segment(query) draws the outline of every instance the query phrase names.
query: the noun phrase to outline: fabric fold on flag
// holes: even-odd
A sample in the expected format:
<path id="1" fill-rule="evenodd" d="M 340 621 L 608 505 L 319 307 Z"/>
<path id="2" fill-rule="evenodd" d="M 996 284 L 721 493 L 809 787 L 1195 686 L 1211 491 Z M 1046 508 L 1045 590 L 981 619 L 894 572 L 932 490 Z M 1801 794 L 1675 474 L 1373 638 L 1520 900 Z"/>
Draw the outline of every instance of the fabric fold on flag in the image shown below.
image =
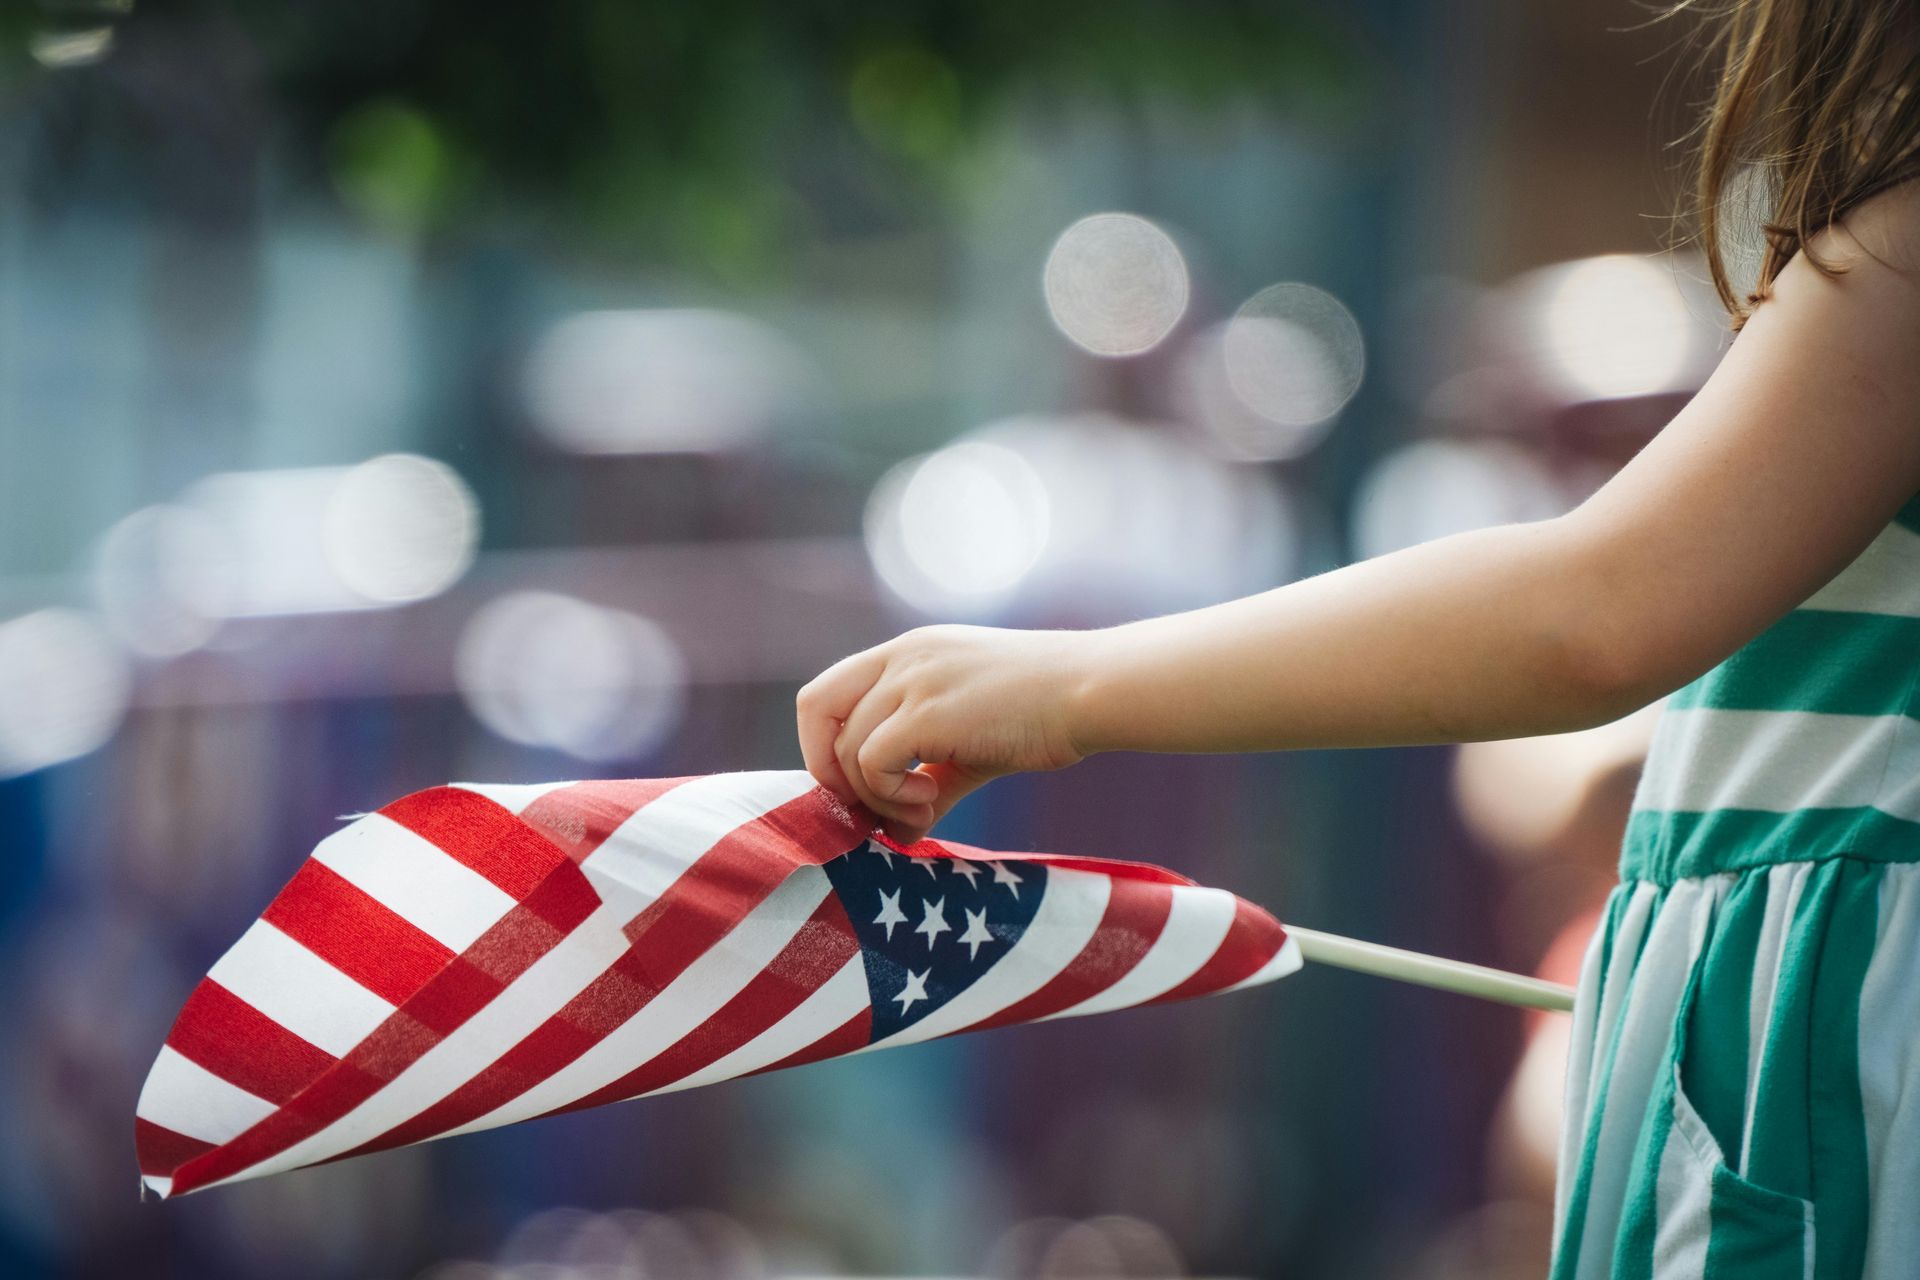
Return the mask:
<path id="1" fill-rule="evenodd" d="M 524 785 L 455 784 L 410 794 L 333 832 L 189 995 L 147 1079 L 135 1113 L 141 1184 L 163 1197 L 380 1149 L 960 1032 L 1188 998 L 1274 980 L 1300 967 L 1299 947 L 1271 915 L 1242 899 L 1149 864 L 1080 856 L 998 852 L 932 839 L 904 848 L 878 833 L 876 820 L 794 771 Z"/>

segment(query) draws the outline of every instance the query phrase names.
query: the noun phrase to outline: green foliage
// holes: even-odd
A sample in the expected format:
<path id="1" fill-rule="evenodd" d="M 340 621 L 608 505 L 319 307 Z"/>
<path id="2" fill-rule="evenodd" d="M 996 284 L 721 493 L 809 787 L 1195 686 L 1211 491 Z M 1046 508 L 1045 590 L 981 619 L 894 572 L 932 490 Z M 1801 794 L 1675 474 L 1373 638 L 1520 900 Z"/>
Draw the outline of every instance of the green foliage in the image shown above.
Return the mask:
<path id="1" fill-rule="evenodd" d="M 126 20 L 128 39 L 177 18 L 238 24 L 265 67 L 281 136 L 312 155 L 283 157 L 282 171 L 321 174 L 344 205 L 397 234 L 442 233 L 509 216 L 587 254 L 681 261 L 742 282 L 775 271 L 798 229 L 854 231 L 924 223 L 966 205 L 969 185 L 992 166 L 990 136 L 1010 110 L 1098 100 L 1123 108 L 1171 104 L 1198 111 L 1250 99 L 1297 119 L 1339 129 L 1360 111 L 1370 67 L 1354 31 L 1300 0 L 1047 0 L 552 0 L 551 4 L 361 0 L 221 6 L 142 0 Z"/>
<path id="2" fill-rule="evenodd" d="M 335 188 L 345 202 L 373 222 L 403 234 L 424 230 L 448 207 L 455 192 L 457 158 L 432 120 L 407 104 L 393 99 L 375 99 L 340 116 L 330 132 L 329 167 Z"/>

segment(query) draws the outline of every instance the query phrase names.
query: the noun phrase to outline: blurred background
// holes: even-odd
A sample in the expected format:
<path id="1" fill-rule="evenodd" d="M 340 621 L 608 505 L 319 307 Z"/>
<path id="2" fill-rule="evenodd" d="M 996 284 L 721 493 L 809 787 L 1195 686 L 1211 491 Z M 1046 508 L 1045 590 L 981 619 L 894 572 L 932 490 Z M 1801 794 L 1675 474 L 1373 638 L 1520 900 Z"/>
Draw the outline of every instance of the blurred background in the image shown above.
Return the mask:
<path id="1" fill-rule="evenodd" d="M 1726 328 L 1696 255 L 1668 250 L 1690 102 L 1681 28 L 1626 0 L 1478 0 L 705 3 L 27 0 L 0 6 L 0 957 L 0 1273 L 308 1277 L 1262 1276 L 1443 1278 L 1539 1275 L 1546 1257 L 1564 1022 L 1325 970 L 1220 1000 L 996 1032 L 554 1119 L 157 1203 L 137 1196 L 131 1125 L 138 1086 L 187 990 L 341 816 L 430 784 L 797 767 L 792 693 L 838 656 L 934 619 L 1079 628 L 1210 603 L 1471 526 L 1552 516 L 1579 502 L 1668 419 L 1714 365 Z M 1584 735 L 1473 747 L 1236 758 L 1103 757 L 1063 774 L 998 782 L 939 833 L 982 845 L 1144 857 L 1250 896 L 1288 921 L 1570 980 L 1610 871 L 1650 712 Z"/>

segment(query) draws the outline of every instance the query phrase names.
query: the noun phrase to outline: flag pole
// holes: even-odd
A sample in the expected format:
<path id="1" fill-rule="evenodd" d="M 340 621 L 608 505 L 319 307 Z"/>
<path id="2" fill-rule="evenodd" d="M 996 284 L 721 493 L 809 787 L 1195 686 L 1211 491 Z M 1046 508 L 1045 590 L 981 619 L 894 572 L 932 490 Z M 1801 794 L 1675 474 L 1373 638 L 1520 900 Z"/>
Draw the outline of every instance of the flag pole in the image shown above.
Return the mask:
<path id="1" fill-rule="evenodd" d="M 1564 985 L 1480 965 L 1457 961 L 1288 925 L 1285 932 L 1298 941 L 1303 960 L 1522 1007 L 1562 1012 L 1571 1010 L 1574 1000 L 1574 991 Z"/>

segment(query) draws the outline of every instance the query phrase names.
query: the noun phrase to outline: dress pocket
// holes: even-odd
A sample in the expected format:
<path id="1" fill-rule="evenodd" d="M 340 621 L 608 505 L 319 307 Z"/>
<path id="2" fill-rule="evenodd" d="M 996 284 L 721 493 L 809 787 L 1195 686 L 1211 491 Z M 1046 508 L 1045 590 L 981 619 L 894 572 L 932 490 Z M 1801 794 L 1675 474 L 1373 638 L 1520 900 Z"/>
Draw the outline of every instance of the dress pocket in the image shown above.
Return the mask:
<path id="1" fill-rule="evenodd" d="M 1761 1186 L 1738 1174 L 1727 1162 L 1709 1128 L 1683 1090 L 1677 1063 L 1670 1078 L 1671 1125 L 1658 1170 L 1653 1276 L 1658 1280 L 1717 1275 L 1739 1276 L 1743 1280 L 1808 1280 L 1813 1274 L 1815 1228 L 1813 1204 L 1806 1199 Z"/>

